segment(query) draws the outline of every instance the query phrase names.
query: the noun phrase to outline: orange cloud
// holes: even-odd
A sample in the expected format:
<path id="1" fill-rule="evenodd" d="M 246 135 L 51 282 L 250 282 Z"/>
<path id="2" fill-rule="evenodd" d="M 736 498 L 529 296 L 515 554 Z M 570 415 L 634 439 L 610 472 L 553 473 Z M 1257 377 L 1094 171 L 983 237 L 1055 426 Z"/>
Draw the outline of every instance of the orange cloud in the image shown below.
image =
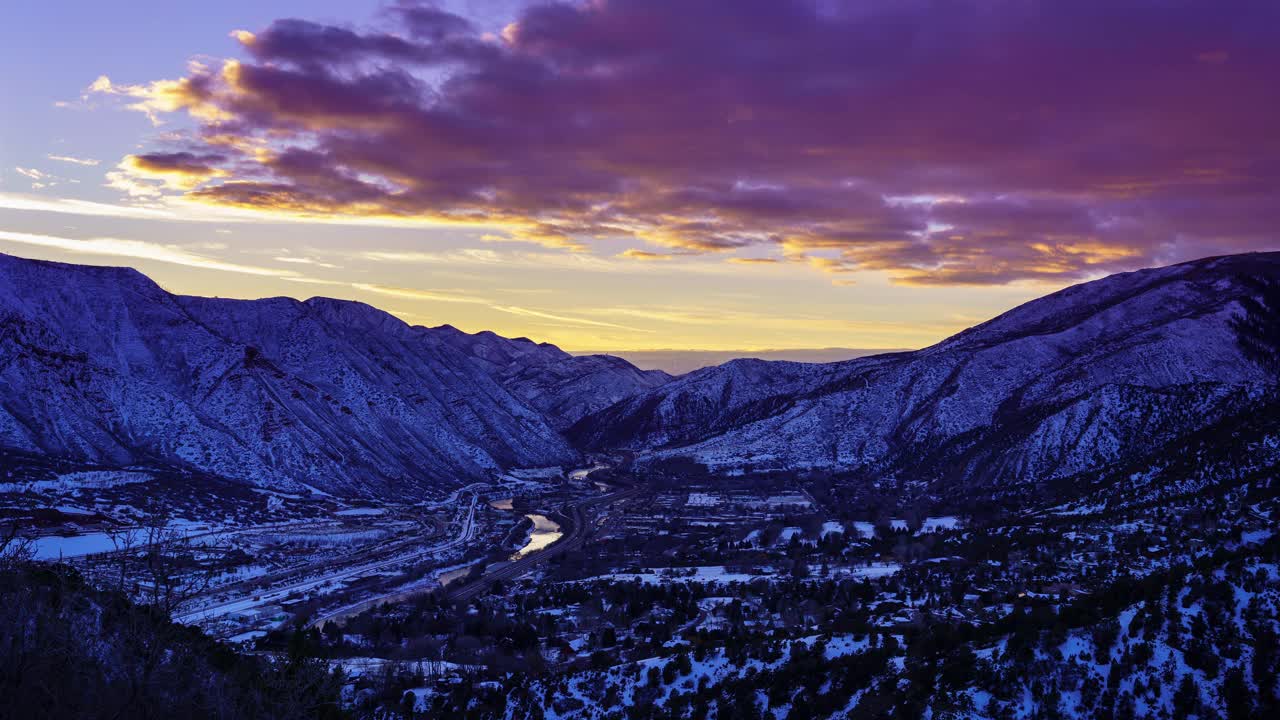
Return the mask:
<path id="1" fill-rule="evenodd" d="M 666 261 L 672 259 L 673 255 L 664 253 L 656 253 L 632 248 L 619 253 L 619 257 L 644 261 Z"/>

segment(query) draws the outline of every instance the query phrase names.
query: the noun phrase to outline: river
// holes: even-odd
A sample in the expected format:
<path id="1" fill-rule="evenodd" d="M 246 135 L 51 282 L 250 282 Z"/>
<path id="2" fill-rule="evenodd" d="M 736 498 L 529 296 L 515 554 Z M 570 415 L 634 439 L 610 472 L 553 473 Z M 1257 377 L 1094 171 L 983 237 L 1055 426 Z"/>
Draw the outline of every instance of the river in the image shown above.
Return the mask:
<path id="1" fill-rule="evenodd" d="M 563 534 L 559 525 L 542 514 L 530 514 L 526 516 L 533 524 L 526 543 L 509 559 L 513 561 L 544 549 L 559 539 Z"/>

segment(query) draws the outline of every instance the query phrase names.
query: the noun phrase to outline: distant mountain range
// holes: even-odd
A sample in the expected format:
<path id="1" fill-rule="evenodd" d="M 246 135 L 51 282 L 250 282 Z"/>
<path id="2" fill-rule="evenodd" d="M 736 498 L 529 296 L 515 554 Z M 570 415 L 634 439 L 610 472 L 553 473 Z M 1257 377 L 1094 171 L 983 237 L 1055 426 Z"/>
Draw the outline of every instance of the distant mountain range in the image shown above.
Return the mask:
<path id="1" fill-rule="evenodd" d="M 39 457 L 97 467 L 180 468 L 262 486 L 357 495 L 417 495 L 481 479 L 508 468 L 565 465 L 579 461 L 584 451 L 629 449 L 645 464 L 680 458 L 722 472 L 815 470 L 932 487 L 1013 482 L 1027 477 L 1062 478 L 1123 460 L 1130 447 L 1152 447 L 1207 427 L 1259 398 L 1271 379 L 1241 354 L 1228 323 L 1246 292 L 1245 276 L 1280 277 L 1280 252 L 1223 257 L 1113 276 L 1050 294 L 926 349 L 821 364 L 741 359 L 675 377 L 606 355 L 572 356 L 551 345 L 443 327 L 414 327 L 362 303 L 321 298 L 241 301 L 172 295 L 135 270 L 62 264 L 0 256 L 0 447 L 7 457 Z"/>
<path id="2" fill-rule="evenodd" d="M 704 368 L 721 364 L 736 359 L 753 359 L 813 363 L 837 362 L 871 355 L 906 351 L 906 348 L 892 349 L 814 348 L 808 349 L 752 350 L 630 350 L 609 351 L 614 355 L 621 357 L 642 369 L 658 369 L 674 375 L 680 375 Z M 594 354 L 583 352 L 574 354 Z"/>

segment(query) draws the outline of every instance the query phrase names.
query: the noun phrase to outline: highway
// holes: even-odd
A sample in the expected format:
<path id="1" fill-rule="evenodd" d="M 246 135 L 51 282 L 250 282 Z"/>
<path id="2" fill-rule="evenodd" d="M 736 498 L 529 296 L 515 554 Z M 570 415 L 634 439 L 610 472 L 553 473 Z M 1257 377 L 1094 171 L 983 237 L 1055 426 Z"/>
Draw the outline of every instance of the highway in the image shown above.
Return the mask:
<path id="1" fill-rule="evenodd" d="M 308 623 L 308 627 L 322 627 L 329 622 L 350 615 L 354 615 L 381 604 L 413 596 L 422 593 L 421 589 L 406 589 L 401 588 L 386 594 L 369 598 L 331 610 L 319 615 Z M 468 512 L 464 529 L 455 538 L 424 551 L 424 555 L 433 555 L 442 551 L 453 549 L 474 539 L 477 529 L 474 519 L 478 496 L 473 496 Z"/>
<path id="2" fill-rule="evenodd" d="M 292 595 L 382 570 L 426 559 L 436 558 L 441 554 L 465 546 L 477 537 L 479 526 L 476 520 L 480 486 L 462 488 L 451 498 L 460 502 L 469 492 L 470 498 L 453 520 L 459 532 L 442 542 L 408 551 L 413 541 L 395 543 L 393 556 L 386 556 L 387 547 L 377 550 L 379 557 L 369 560 L 367 550 L 354 556 L 285 569 L 271 574 L 234 583 L 211 590 L 207 595 L 226 598 L 200 608 L 193 608 L 175 616 L 175 621 L 189 623 L 276 603 Z M 567 526 L 566 534 L 547 548 L 516 560 L 494 567 L 478 579 L 446 592 L 446 597 L 452 602 L 465 602 L 488 590 L 497 581 L 505 582 L 521 577 L 555 556 L 578 549 L 595 533 L 603 508 L 639 494 L 639 488 L 631 488 L 563 505 L 558 512 Z M 321 627 L 328 622 L 358 613 L 386 602 L 392 602 L 422 593 L 424 588 L 400 588 L 324 612 L 307 624 L 311 627 Z M 235 597 L 225 597 L 230 590 Z"/>
<path id="3" fill-rule="evenodd" d="M 319 586 L 423 559 L 457 547 L 473 540 L 476 533 L 475 517 L 479 496 L 473 492 L 466 510 L 460 512 L 461 528 L 457 535 L 440 543 L 400 554 L 354 565 L 349 565 L 312 575 L 308 573 L 335 561 L 284 570 L 273 574 L 218 587 L 209 593 L 221 595 L 229 590 L 247 590 L 246 594 L 174 616 L 176 622 L 191 623 L 209 617 L 238 610 L 243 610 L 277 601 L 295 592 L 302 592 Z M 275 587 L 261 588 L 264 582 L 269 583 L 286 577 L 300 577 L 296 581 Z M 412 546 L 412 542 L 397 544 L 396 549 Z"/>

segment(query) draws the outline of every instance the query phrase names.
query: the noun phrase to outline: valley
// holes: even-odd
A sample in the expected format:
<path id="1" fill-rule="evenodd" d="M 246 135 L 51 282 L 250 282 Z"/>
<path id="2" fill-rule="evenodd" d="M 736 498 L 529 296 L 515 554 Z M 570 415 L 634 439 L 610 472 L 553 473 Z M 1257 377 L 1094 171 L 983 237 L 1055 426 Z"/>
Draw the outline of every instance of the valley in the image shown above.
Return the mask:
<path id="1" fill-rule="evenodd" d="M 0 281 L 41 298 L 7 316 L 0 378 L 12 391 L 0 405 L 0 559 L 11 569 L 115 594 L 230 652 L 325 677 L 342 712 L 361 717 L 569 718 L 841 718 L 1240 717 L 1274 708 L 1280 629 L 1280 401 L 1274 374 L 1234 339 L 1253 276 L 1280 277 L 1280 254 L 1220 258 L 1105 278 L 1036 300 L 927 349 L 821 364 L 737 360 L 672 379 L 605 356 L 574 357 L 528 340 L 409 326 L 366 306 L 322 299 L 219 302 L 169 295 L 133 275 L 85 269 L 119 317 L 81 329 L 67 319 L 88 301 L 49 288 L 72 269 L 0 258 Z"/>
<path id="2" fill-rule="evenodd" d="M 220 0 L 216 2 L 6 2 L 0 29 L 0 409 L 0 720 L 1280 720 L 1280 51 L 1279 0 Z"/>

